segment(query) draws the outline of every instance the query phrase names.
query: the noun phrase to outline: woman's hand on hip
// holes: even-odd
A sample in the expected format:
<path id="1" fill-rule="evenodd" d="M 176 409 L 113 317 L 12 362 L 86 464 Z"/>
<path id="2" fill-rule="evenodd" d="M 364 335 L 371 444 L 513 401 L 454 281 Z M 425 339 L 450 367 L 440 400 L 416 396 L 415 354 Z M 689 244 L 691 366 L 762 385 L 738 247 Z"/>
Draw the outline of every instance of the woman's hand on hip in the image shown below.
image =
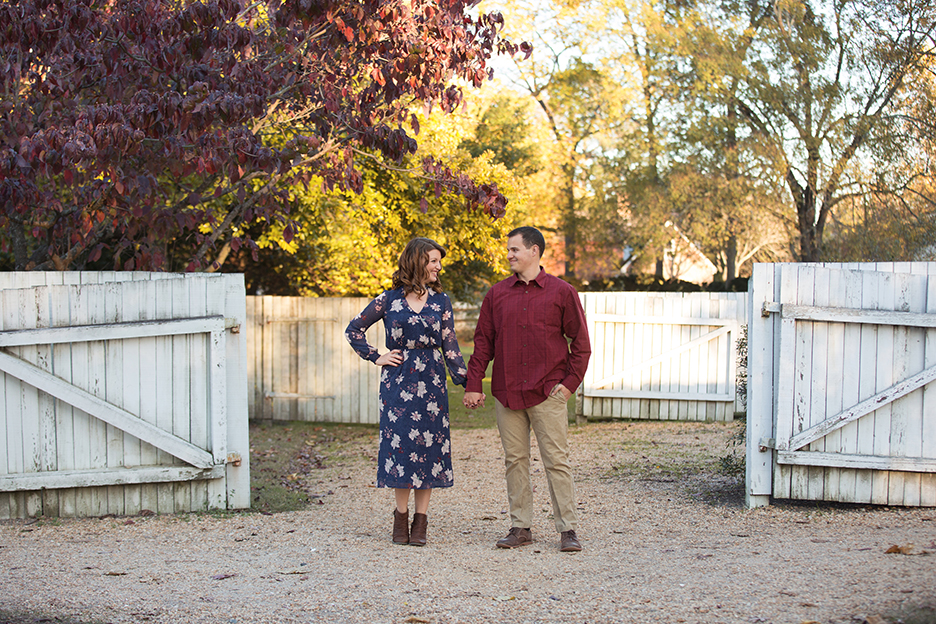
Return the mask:
<path id="1" fill-rule="evenodd" d="M 399 349 L 395 349 L 381 355 L 375 362 L 378 366 L 391 366 L 395 367 L 400 365 L 403 361 L 402 351 Z"/>

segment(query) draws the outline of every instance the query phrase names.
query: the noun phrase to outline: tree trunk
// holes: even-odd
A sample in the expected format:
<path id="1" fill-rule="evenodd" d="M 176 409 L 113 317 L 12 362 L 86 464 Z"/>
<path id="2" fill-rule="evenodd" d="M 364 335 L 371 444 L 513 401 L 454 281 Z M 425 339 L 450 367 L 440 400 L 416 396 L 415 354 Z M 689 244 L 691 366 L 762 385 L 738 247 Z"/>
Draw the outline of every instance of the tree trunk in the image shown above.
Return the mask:
<path id="1" fill-rule="evenodd" d="M 736 267 L 738 252 L 737 238 L 735 234 L 731 233 L 728 240 L 726 252 L 726 267 L 725 284 L 730 285 L 737 275 L 737 267 Z"/>
<path id="2" fill-rule="evenodd" d="M 576 204 L 574 194 L 574 184 L 575 170 L 573 166 L 568 165 L 564 168 L 565 178 L 564 199 L 565 206 L 562 216 L 562 227 L 564 235 L 564 278 L 569 279 L 574 279 L 576 275 L 577 220 L 575 213 Z"/>

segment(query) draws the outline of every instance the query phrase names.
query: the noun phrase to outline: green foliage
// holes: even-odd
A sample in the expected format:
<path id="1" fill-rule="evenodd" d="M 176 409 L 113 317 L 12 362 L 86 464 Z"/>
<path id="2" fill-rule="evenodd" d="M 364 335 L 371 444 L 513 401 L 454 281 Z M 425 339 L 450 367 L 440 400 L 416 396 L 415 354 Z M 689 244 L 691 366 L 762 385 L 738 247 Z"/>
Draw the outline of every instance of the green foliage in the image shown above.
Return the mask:
<path id="1" fill-rule="evenodd" d="M 514 98 L 498 95 L 483 114 L 477 125 L 473 136 L 466 137 L 461 145 L 473 158 L 477 158 L 486 152 L 492 152 L 492 162 L 500 165 L 520 176 L 528 176 L 542 169 L 541 155 L 531 139 L 527 107 Z"/>
<path id="2" fill-rule="evenodd" d="M 446 291 L 457 300 L 478 302 L 492 282 L 503 277 L 503 237 L 524 214 L 528 182 L 519 172 L 535 171 L 537 164 L 535 147 L 523 141 L 523 121 L 502 112 L 517 106 L 506 101 L 496 101 L 490 109 L 465 116 L 420 115 L 421 141 L 417 154 L 392 169 L 368 159 L 361 159 L 362 187 L 358 193 L 324 189 L 320 181 L 294 188 L 290 196 L 290 220 L 298 226 L 287 244 L 282 226 L 263 224 L 263 234 L 258 236 L 258 262 L 252 263 L 245 249 L 232 253 L 222 270 L 244 272 L 249 293 L 315 296 L 373 296 L 390 286 L 396 261 L 406 242 L 415 236 L 431 237 L 448 249 L 441 278 Z M 416 173 L 417 164 L 422 158 L 443 158 L 470 178 L 494 184 L 511 200 L 509 215 L 495 220 L 481 210 L 466 210 L 463 198 L 447 192 L 430 198 L 423 210 L 427 180 Z"/>

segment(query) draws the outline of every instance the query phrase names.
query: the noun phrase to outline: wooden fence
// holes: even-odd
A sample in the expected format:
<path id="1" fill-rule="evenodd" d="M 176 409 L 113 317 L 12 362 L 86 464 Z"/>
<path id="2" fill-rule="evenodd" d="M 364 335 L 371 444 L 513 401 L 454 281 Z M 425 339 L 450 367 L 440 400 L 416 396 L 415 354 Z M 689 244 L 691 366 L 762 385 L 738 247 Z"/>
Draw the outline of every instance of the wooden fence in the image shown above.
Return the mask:
<path id="1" fill-rule="evenodd" d="M 594 351 L 580 392 L 582 415 L 588 418 L 610 418 L 715 421 L 732 420 L 743 404 L 736 391 L 737 338 L 745 317 L 747 293 L 668 293 L 625 292 L 621 293 L 585 293 L 581 295 Z"/>
<path id="2" fill-rule="evenodd" d="M 586 293 L 582 295 L 594 351 L 580 398 L 583 417 L 700 420 L 732 420 L 736 410 L 736 337 L 745 313 L 746 293 L 629 293 Z M 377 423 L 378 368 L 355 355 L 343 335 L 349 320 L 364 308 L 369 300 L 262 296 L 247 298 L 247 350 L 251 418 L 279 421 L 303 421 Z M 471 336 L 478 308 L 456 304 L 456 328 L 462 340 Z M 368 331 L 368 341 L 383 349 L 383 325 L 378 323 Z"/>
<path id="3" fill-rule="evenodd" d="M 6 433 L 0 447 L 0 517 L 122 515 L 151 511 L 160 513 L 250 506 L 249 461 L 244 359 L 244 333 L 238 333 L 245 320 L 243 276 L 236 275 L 185 275 L 134 273 L 29 273 L 0 273 L 0 427 Z"/>
<path id="4" fill-rule="evenodd" d="M 364 298 L 320 298 L 253 296 L 247 298 L 247 364 L 250 418 L 265 420 L 361 423 L 378 423 L 378 367 L 360 358 L 351 348 L 344 335 L 347 325 L 371 300 Z M 377 323 L 367 331 L 368 342 L 384 350 L 383 324 Z"/>
<path id="5" fill-rule="evenodd" d="M 914 506 L 936 506 L 936 263 L 891 263 L 822 265 L 767 264 L 754 266 L 749 317 L 749 356 L 746 496 L 749 506 L 765 505 L 773 498 Z"/>

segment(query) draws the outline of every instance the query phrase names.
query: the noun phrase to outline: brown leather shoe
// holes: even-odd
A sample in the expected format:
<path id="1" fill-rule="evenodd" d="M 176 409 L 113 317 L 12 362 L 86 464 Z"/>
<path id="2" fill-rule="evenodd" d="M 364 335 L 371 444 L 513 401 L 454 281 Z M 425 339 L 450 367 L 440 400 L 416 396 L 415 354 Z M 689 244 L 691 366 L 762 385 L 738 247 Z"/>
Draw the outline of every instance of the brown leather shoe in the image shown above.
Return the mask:
<path id="1" fill-rule="evenodd" d="M 408 510 L 405 512 L 400 512 L 394 508 L 393 542 L 394 544 L 409 544 L 410 540 L 408 520 Z"/>
<path id="2" fill-rule="evenodd" d="M 426 514 L 414 513 L 412 525 L 409 540 L 409 544 L 415 546 L 424 546 L 426 542 L 427 527 L 428 523 Z"/>
<path id="3" fill-rule="evenodd" d="M 582 547 L 578 539 L 574 530 L 561 532 L 561 538 L 560 551 L 565 552 L 578 552 L 582 550 Z"/>
<path id="4" fill-rule="evenodd" d="M 500 548 L 515 548 L 534 543 L 533 541 L 531 530 L 527 528 L 512 527 L 509 531 L 508 535 L 497 541 L 496 546 Z"/>

